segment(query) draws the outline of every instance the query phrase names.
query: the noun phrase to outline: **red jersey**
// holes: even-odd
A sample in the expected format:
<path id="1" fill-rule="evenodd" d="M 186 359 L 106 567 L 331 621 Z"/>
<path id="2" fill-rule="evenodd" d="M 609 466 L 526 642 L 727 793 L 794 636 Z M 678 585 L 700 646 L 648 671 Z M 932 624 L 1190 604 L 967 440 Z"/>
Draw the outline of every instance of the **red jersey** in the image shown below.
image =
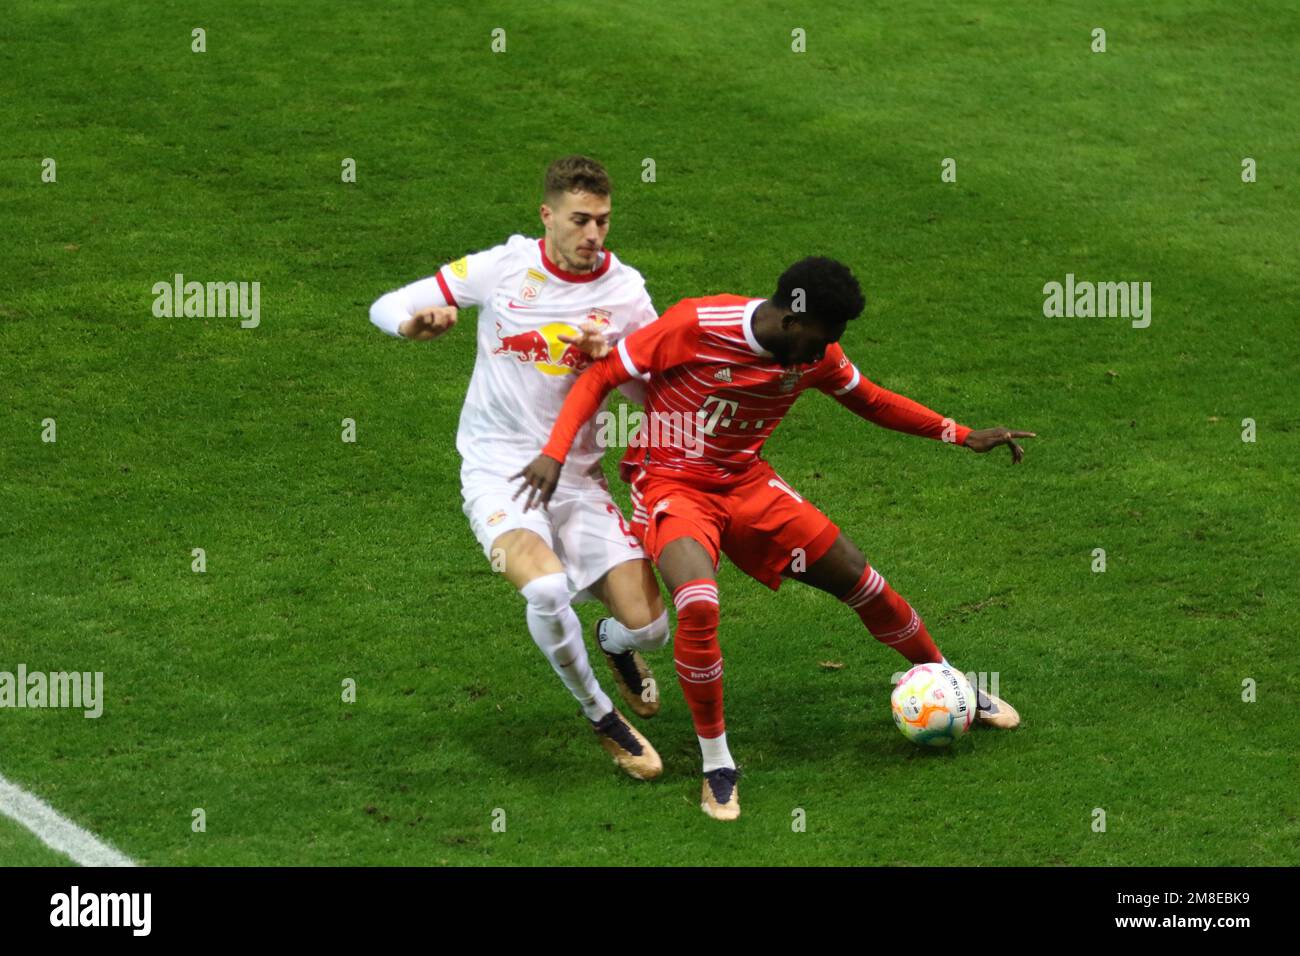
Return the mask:
<path id="1" fill-rule="evenodd" d="M 681 300 L 658 319 L 619 341 L 616 351 L 583 373 L 571 391 L 542 453 L 562 462 L 580 426 L 595 413 L 608 390 L 635 377 L 647 382 L 646 423 L 624 457 L 624 479 L 634 463 L 651 473 L 690 479 L 714 486 L 734 483 L 760 457 L 761 447 L 802 392 L 811 387 L 827 393 L 862 416 L 887 427 L 961 444 L 971 430 L 866 380 L 837 343 L 828 347 L 821 362 L 784 368 L 758 344 L 752 329 L 754 312 L 764 299 L 733 295 Z"/>

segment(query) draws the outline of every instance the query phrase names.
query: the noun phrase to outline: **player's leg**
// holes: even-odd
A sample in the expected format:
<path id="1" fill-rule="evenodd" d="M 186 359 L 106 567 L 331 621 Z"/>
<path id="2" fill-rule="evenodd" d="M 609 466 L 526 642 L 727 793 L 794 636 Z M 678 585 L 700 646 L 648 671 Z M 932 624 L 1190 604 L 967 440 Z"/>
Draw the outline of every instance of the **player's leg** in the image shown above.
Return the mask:
<path id="1" fill-rule="evenodd" d="M 625 701 L 640 717 L 652 717 L 660 707 L 658 689 L 652 672 L 641 653 L 661 649 L 670 637 L 668 618 L 651 562 L 643 557 L 618 563 L 590 587 L 591 592 L 613 615 L 597 621 L 595 630 L 597 641 L 609 664 L 616 684 Z"/>
<path id="2" fill-rule="evenodd" d="M 526 620 L 529 633 L 568 690 L 579 703 L 602 747 L 628 775 L 644 780 L 658 775 L 663 765 L 653 747 L 621 715 L 598 684 L 591 669 L 579 621 L 570 604 L 569 584 L 563 563 L 554 548 L 552 518 L 544 511 L 524 512 L 522 503 L 514 499 L 514 487 L 508 479 L 487 470 L 462 471 L 463 510 L 490 563 L 520 591 L 526 602 Z"/>
<path id="3" fill-rule="evenodd" d="M 679 534 L 659 550 L 658 567 L 673 598 L 677 613 L 677 626 L 673 635 L 675 668 L 700 742 L 705 773 L 726 766 L 734 768 L 735 764 L 726 746 L 722 679 L 723 663 L 718 638 L 719 602 L 714 559 L 705 544 L 692 536 Z"/>
<path id="4" fill-rule="evenodd" d="M 917 612 L 866 560 L 854 542 L 841 531 L 828 551 L 802 570 L 787 569 L 786 576 L 832 595 L 853 609 L 876 640 L 893 648 L 913 664 L 930 663 L 947 663 Z M 1019 724 L 1019 717 L 1013 707 L 995 696 L 978 691 L 977 719 L 983 724 L 1010 730 Z"/>
<path id="5" fill-rule="evenodd" d="M 736 766 L 727 744 L 723 704 L 723 662 L 718 639 L 719 609 L 715 556 L 706 544 L 670 519 L 658 531 L 677 535 L 659 550 L 657 565 L 677 609 L 677 627 L 673 637 L 675 664 L 680 685 L 690 709 L 702 755 L 704 778 L 701 800 L 702 809 L 715 819 L 732 820 L 740 816 Z"/>
<path id="6" fill-rule="evenodd" d="M 882 576 L 870 566 L 854 542 L 840 531 L 828 551 L 801 571 L 789 572 L 788 576 L 832 595 L 852 608 L 875 639 L 893 648 L 913 664 L 943 662 L 943 657 L 918 614 L 906 600 L 894 590 Z"/>
<path id="7" fill-rule="evenodd" d="M 623 514 L 613 500 L 603 476 L 561 482 L 548 506 L 555 537 L 555 550 L 568 570 L 576 603 L 591 595 L 602 601 L 615 617 L 597 620 L 594 634 L 611 668 L 615 683 L 628 706 L 641 717 L 653 716 L 659 705 L 652 674 L 637 648 L 658 649 L 667 639 L 667 619 L 652 568 L 638 534 L 625 522 Z"/>
<path id="8" fill-rule="evenodd" d="M 492 542 L 493 557 L 504 576 L 517 588 L 526 601 L 526 618 L 529 632 L 560 678 L 578 702 L 588 719 L 596 721 L 614 708 L 612 702 L 600 687 L 591 668 L 583 640 L 581 623 L 571 606 L 568 582 L 561 561 L 544 539 L 530 529 L 518 528 L 503 533 Z"/>
<path id="9" fill-rule="evenodd" d="M 672 596 L 677 613 L 677 624 L 673 637 L 674 661 L 680 686 L 689 707 L 703 758 L 704 774 L 701 795 L 701 809 L 715 819 L 732 820 L 739 816 L 737 769 L 727 746 L 723 713 L 722 660 L 718 639 L 719 606 L 716 573 L 721 536 L 727 520 L 722 496 L 670 478 L 651 476 L 641 469 L 632 480 L 632 493 L 634 508 L 632 527 L 653 560 Z"/>
<path id="10" fill-rule="evenodd" d="M 560 559 L 541 536 L 529 529 L 517 528 L 501 534 L 492 541 L 492 552 L 503 574 L 520 592 L 527 602 L 526 619 L 530 634 L 557 674 L 579 703 L 604 749 L 621 769 L 637 779 L 653 779 L 662 771 L 661 759 L 647 739 L 619 713 L 597 682 L 588 658 L 580 621 L 571 606 L 568 580 Z"/>

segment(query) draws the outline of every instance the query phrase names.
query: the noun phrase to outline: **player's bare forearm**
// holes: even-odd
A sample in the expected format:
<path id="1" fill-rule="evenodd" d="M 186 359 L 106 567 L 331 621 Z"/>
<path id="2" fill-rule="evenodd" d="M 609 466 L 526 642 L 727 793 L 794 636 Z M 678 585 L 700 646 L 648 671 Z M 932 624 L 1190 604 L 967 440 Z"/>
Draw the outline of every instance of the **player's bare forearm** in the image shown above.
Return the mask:
<path id="1" fill-rule="evenodd" d="M 1009 429 L 998 425 L 998 427 L 970 431 L 965 440 L 964 445 L 977 453 L 983 453 L 1002 445 L 1010 446 L 1013 464 L 1017 464 L 1024 459 L 1024 449 L 1015 441 L 1020 438 L 1037 437 L 1035 432 Z"/>

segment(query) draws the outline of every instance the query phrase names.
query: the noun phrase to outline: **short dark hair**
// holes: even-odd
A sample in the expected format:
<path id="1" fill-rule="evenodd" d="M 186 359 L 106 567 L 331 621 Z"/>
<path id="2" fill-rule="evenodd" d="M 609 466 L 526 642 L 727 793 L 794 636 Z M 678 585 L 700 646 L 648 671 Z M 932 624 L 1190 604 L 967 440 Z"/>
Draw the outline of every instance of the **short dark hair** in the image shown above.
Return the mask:
<path id="1" fill-rule="evenodd" d="M 793 264 L 780 276 L 772 302 L 781 308 L 832 325 L 839 325 L 857 317 L 865 308 L 865 300 L 858 282 L 849 268 L 839 261 L 825 257 L 807 257 Z M 796 298 L 799 291 L 803 292 L 801 309 L 795 310 Z"/>
<path id="2" fill-rule="evenodd" d="M 581 191 L 602 197 L 610 196 L 612 186 L 608 173 L 598 161 L 582 155 L 569 155 L 556 160 L 547 168 L 544 179 L 544 199 L 549 202 L 559 199 L 564 194 L 571 191 Z"/>

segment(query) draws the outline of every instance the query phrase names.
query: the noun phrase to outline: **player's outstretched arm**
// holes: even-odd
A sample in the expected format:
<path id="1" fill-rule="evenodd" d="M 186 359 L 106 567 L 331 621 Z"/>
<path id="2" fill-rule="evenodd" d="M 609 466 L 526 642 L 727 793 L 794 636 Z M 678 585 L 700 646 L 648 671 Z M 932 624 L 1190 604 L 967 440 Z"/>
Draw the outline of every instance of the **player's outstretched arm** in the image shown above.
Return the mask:
<path id="1" fill-rule="evenodd" d="M 1013 464 L 1018 464 L 1024 458 L 1024 449 L 1014 440 L 1018 438 L 1037 437 L 1035 433 L 1021 430 L 1012 430 L 998 425 L 998 427 L 969 432 L 964 443 L 972 451 L 983 453 L 1002 445 L 1010 445 Z"/>
<path id="2" fill-rule="evenodd" d="M 458 309 L 450 303 L 435 276 L 410 284 L 380 297 L 370 307 L 370 320 L 389 335 L 416 340 L 431 340 L 443 334 L 456 324 Z"/>
<path id="3" fill-rule="evenodd" d="M 631 378 L 620 357 L 613 354 L 595 363 L 579 376 L 566 398 L 549 438 L 540 455 L 510 479 L 523 478 L 514 498 L 527 491 L 526 512 L 538 504 L 547 505 L 557 485 L 562 465 L 580 429 L 598 410 L 611 390 Z"/>
<path id="4" fill-rule="evenodd" d="M 833 389 L 828 385 L 823 387 L 839 403 L 864 419 L 882 427 L 956 444 L 964 444 L 971 430 L 902 395 L 880 387 L 863 376 L 854 369 L 851 384 L 841 389 Z"/>
<path id="5" fill-rule="evenodd" d="M 998 427 L 976 431 L 957 423 L 906 397 L 883 388 L 869 381 L 854 370 L 851 385 L 841 389 L 828 389 L 836 400 L 860 416 L 882 427 L 965 446 L 978 453 L 983 453 L 1005 444 L 1011 446 L 1012 463 L 1019 463 L 1024 458 L 1024 450 L 1014 439 L 1036 437 L 1035 433 Z"/>

